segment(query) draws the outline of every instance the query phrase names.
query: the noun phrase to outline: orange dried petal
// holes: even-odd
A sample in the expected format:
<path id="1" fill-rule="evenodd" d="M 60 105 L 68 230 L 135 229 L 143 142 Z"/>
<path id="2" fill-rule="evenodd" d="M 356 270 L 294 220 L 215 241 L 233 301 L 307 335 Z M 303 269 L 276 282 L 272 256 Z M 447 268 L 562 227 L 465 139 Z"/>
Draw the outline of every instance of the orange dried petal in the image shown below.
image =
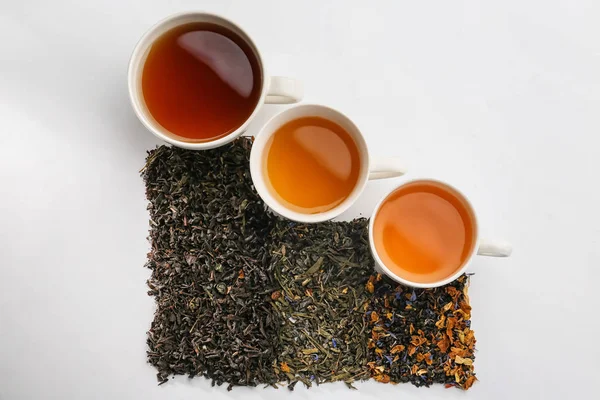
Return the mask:
<path id="1" fill-rule="evenodd" d="M 457 364 L 461 364 L 469 366 L 473 364 L 473 360 L 469 358 L 464 358 L 458 355 L 456 355 L 455 359 L 455 363 Z"/>
<path id="2" fill-rule="evenodd" d="M 281 297 L 281 293 L 280 291 L 276 291 L 271 294 L 271 298 L 272 300 L 276 300 Z"/>
<path id="3" fill-rule="evenodd" d="M 415 346 L 419 346 L 427 342 L 426 338 L 425 338 L 421 336 L 413 335 L 411 338 L 411 343 Z"/>
<path id="4" fill-rule="evenodd" d="M 410 345 L 408 348 L 408 355 L 411 356 L 416 352 L 416 346 Z"/>
<path id="5" fill-rule="evenodd" d="M 445 325 L 446 316 L 442 314 L 440 317 L 440 318 L 435 324 L 438 329 L 440 329 L 444 327 Z"/>
<path id="6" fill-rule="evenodd" d="M 442 339 L 437 342 L 437 345 L 440 350 L 445 354 L 450 346 L 450 342 L 447 336 L 445 334 Z"/>
<path id="7" fill-rule="evenodd" d="M 405 348 L 405 346 L 403 345 L 395 345 L 391 350 L 391 354 L 395 354 L 400 352 L 404 350 Z"/>
<path id="8" fill-rule="evenodd" d="M 431 365 L 433 361 L 430 352 L 426 352 L 428 353 L 423 354 L 423 357 L 427 365 Z"/>
<path id="9" fill-rule="evenodd" d="M 366 287 L 365 285 L 367 291 L 370 293 L 374 293 L 374 286 L 372 282 L 370 280 L 368 283 L 367 281 Z"/>
<path id="10" fill-rule="evenodd" d="M 472 309 L 472 307 L 467 303 L 463 301 L 461 302 L 460 303 L 460 309 L 464 312 L 469 314 Z"/>
<path id="11" fill-rule="evenodd" d="M 476 378 L 475 376 L 470 376 L 465 382 L 463 386 L 464 391 L 465 390 L 468 390 L 473 384 L 475 382 Z"/>
<path id="12" fill-rule="evenodd" d="M 371 314 L 371 322 L 375 323 L 375 322 L 379 321 L 379 317 L 377 313 L 374 310 Z"/>
<path id="13" fill-rule="evenodd" d="M 451 350 L 449 354 L 450 358 L 454 358 L 456 356 L 466 357 L 467 353 L 467 350 L 463 348 L 453 347 L 451 347 Z"/>

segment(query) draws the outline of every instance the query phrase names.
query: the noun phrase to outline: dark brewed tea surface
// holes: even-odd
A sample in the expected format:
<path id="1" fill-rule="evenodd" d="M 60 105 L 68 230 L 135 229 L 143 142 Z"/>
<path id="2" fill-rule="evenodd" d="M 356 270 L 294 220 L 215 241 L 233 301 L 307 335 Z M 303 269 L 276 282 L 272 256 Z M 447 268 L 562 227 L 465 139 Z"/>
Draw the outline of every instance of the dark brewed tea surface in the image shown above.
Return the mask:
<path id="1" fill-rule="evenodd" d="M 249 45 L 235 33 L 215 24 L 203 23 L 192 23 L 177 27 L 167 32 L 156 41 L 151 48 L 144 66 L 142 78 L 142 87 L 144 99 L 149 111 L 157 122 L 174 135 L 186 141 L 210 141 L 225 136 L 240 127 L 252 113 L 259 99 L 262 87 L 260 66 L 257 59 Z"/>

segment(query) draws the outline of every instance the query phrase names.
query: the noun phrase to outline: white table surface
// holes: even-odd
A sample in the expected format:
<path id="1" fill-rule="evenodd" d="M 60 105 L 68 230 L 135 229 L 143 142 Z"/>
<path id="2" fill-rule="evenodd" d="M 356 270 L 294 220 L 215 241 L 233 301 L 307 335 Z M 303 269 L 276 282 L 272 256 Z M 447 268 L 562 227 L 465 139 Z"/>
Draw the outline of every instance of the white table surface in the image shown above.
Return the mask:
<path id="1" fill-rule="evenodd" d="M 600 263 L 600 156 L 600 3 L 596 1 L 380 1 L 294 1 L 67 1 L 0 0 L 0 399 L 190 399 L 275 398 L 324 399 L 338 395 L 348 399 L 591 398 L 600 375 L 599 273 Z M 200 9 L 219 13 L 239 23 L 256 39 L 271 73 L 298 77 L 305 82 L 306 101 L 330 105 L 350 115 L 363 130 L 373 155 L 402 157 L 414 173 L 450 180 L 474 199 L 485 236 L 509 239 L 515 248 L 512 259 L 476 259 L 471 294 L 478 352 L 475 365 L 479 381 L 470 391 L 363 383 L 353 392 L 340 383 L 306 390 L 299 385 L 292 395 L 286 389 L 212 388 L 207 380 L 180 377 L 158 388 L 154 368 L 146 363 L 146 334 L 154 311 L 153 299 L 145 294 L 148 217 L 143 183 L 138 174 L 147 150 L 160 143 L 137 121 L 127 100 L 126 79 L 127 60 L 139 36 L 155 22 L 173 12 Z M 378 198 L 394 183 L 390 181 L 369 184 L 367 192 L 345 217 L 368 215 Z M 267 107 L 249 130 L 252 134 L 278 107 Z"/>

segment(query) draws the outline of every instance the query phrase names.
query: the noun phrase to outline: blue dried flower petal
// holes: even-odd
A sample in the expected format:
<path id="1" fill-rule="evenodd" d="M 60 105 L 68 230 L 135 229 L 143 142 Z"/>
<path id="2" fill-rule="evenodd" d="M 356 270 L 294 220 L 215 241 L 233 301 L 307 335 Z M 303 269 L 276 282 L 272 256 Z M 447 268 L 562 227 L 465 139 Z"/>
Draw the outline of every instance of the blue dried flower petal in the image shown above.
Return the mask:
<path id="1" fill-rule="evenodd" d="M 417 297 L 415 292 L 414 289 L 410 298 L 410 301 L 415 301 Z"/>
<path id="2" fill-rule="evenodd" d="M 337 348 L 337 343 L 335 339 L 336 338 L 332 338 L 332 344 L 334 348 Z"/>
<path id="3" fill-rule="evenodd" d="M 385 355 L 385 357 L 387 360 L 390 366 L 392 365 L 393 361 L 392 357 L 388 355 Z"/>

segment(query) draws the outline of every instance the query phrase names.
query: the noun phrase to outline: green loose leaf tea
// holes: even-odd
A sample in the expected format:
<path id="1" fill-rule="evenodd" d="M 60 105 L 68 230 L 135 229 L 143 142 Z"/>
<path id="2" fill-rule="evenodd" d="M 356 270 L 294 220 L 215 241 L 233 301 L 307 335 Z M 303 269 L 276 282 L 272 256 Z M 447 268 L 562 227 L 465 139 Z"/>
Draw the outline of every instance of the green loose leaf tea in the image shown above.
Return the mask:
<path id="1" fill-rule="evenodd" d="M 228 386 L 287 385 L 291 390 L 299 381 L 309 387 L 314 383 L 342 381 L 351 387 L 354 381 L 373 378 L 381 382 L 410 382 L 418 386 L 438 383 L 468 389 L 476 379 L 473 370 L 475 338 L 471 327 L 466 275 L 443 288 L 412 290 L 373 273 L 373 263 L 368 244 L 367 220 L 302 224 L 280 219 L 269 213 L 252 185 L 248 163 L 252 139 L 242 138 L 224 147 L 207 151 L 192 151 L 162 146 L 150 152 L 142 172 L 149 202 L 151 248 L 146 266 L 152 270 L 148 285 L 157 307 L 147 338 L 149 363 L 156 367 L 159 383 L 165 383 L 171 375 L 205 376 L 215 384 Z"/>
<path id="2" fill-rule="evenodd" d="M 299 380 L 309 386 L 313 382 L 320 383 L 334 381 L 343 381 L 350 385 L 353 381 L 368 378 L 367 357 L 367 343 L 369 328 L 363 316 L 369 297 L 364 288 L 373 270 L 373 262 L 368 249 L 367 220 L 361 219 L 350 222 L 328 222 L 316 224 L 298 224 L 288 221 L 278 221 L 271 233 L 272 271 L 280 287 L 271 296 L 273 306 L 284 322 L 278 337 L 281 343 L 281 351 L 277 357 L 276 369 L 290 384 L 291 389 Z"/>

